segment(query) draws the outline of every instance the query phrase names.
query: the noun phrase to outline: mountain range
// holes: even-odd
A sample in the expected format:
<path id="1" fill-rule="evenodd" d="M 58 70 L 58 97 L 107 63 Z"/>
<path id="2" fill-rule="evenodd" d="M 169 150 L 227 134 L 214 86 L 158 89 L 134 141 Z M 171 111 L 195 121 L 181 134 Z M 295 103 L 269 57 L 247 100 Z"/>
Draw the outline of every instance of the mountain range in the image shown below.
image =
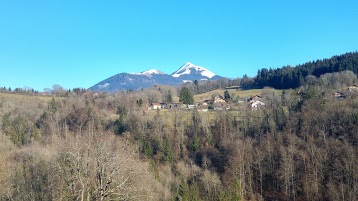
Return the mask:
<path id="1" fill-rule="evenodd" d="M 151 69 L 140 73 L 120 73 L 106 79 L 89 88 L 89 89 L 93 91 L 110 92 L 114 92 L 124 90 L 138 90 L 151 87 L 157 84 L 176 86 L 186 82 L 190 82 L 196 80 L 216 80 L 224 77 L 222 77 L 201 66 L 197 66 L 189 62 L 188 62 L 183 65 L 176 71 L 169 75 L 155 69 Z"/>

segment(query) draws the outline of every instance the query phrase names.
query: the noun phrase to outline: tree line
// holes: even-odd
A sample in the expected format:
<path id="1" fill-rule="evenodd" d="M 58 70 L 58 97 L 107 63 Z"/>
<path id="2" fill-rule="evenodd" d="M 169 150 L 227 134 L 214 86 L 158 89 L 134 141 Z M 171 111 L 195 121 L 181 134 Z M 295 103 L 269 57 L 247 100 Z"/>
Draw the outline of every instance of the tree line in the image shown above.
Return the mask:
<path id="1" fill-rule="evenodd" d="M 278 89 L 282 89 L 297 88 L 305 83 L 305 78 L 310 75 L 312 76 L 319 77 L 324 74 L 329 73 L 339 72 L 348 70 L 356 74 L 358 73 L 358 52 L 350 52 L 342 55 L 334 56 L 328 59 L 317 60 L 298 65 L 294 67 L 290 66 L 283 66 L 282 68 L 272 69 L 263 68 L 258 71 L 256 76 L 254 79 L 254 86 L 261 88 L 265 86 L 269 86 Z"/>

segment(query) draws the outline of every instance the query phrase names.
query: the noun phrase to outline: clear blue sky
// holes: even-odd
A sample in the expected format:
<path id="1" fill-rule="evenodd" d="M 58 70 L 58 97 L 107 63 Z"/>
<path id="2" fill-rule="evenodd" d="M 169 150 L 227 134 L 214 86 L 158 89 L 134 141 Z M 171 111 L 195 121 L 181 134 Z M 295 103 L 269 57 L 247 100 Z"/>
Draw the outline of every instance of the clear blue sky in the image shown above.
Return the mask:
<path id="1" fill-rule="evenodd" d="M 169 73 L 175 71 L 184 63 L 188 61 L 207 68 L 220 75 L 232 78 L 240 77 L 244 74 L 255 75 L 258 69 L 265 67 L 277 68 L 286 65 L 293 65 L 358 50 L 358 1 L 334 0 L 302 0 L 298 1 L 276 0 L 251 1 L 169 0 L 112 0 L 95 1 L 87 0 L 22 0 L 0 0 L 0 85 L 13 88 L 29 86 L 38 90 L 58 84 L 66 88 L 82 87 L 87 88 L 108 77 L 121 72 L 138 72 L 153 68 Z"/>

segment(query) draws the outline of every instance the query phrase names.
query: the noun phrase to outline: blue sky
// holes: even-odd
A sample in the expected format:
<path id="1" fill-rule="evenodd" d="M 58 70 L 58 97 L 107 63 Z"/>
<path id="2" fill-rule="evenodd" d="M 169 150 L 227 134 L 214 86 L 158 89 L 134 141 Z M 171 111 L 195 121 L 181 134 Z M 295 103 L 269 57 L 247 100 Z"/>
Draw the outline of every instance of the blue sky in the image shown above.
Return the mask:
<path id="1" fill-rule="evenodd" d="M 317 1 L 313 0 L 289 1 L 285 0 L 261 1 L 238 1 L 182 0 L 178 1 L 148 0 L 106 0 L 102 1 L 58 0 L 23 0 L 0 0 L 0 85 L 13 88 L 29 86 L 41 91 L 44 88 L 50 88 L 55 83 L 67 88 L 82 87 L 87 88 L 110 76 L 122 72 L 138 72 L 153 68 L 169 73 L 173 72 L 187 61 L 207 68 L 217 74 L 231 78 L 240 77 L 244 74 L 254 76 L 259 68 L 276 68 L 285 65 L 293 65 L 358 50 L 358 1 L 334 0 Z"/>

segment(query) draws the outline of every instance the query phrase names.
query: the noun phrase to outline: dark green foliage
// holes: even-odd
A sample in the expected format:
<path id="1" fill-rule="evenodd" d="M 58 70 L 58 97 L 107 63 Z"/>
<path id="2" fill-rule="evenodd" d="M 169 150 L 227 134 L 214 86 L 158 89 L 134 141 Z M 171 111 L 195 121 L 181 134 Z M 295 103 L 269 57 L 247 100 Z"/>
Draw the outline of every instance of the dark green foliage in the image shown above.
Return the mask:
<path id="1" fill-rule="evenodd" d="M 9 137 L 13 143 L 19 146 L 24 145 L 31 142 L 33 137 L 33 131 L 33 127 L 29 126 L 22 115 L 19 115 L 13 119 L 11 119 L 10 113 L 6 113 L 8 114 L 5 114 L 2 120 L 2 131 L 3 131 L 5 135 L 9 136 Z"/>
<path id="2" fill-rule="evenodd" d="M 180 184 L 178 190 L 177 194 L 175 198 L 176 201 L 197 201 L 201 200 L 200 197 L 200 193 L 198 184 L 195 182 L 188 184 L 188 182 L 184 179 L 182 179 Z"/>
<path id="3" fill-rule="evenodd" d="M 153 156 L 154 153 L 152 145 L 150 141 L 144 141 L 143 144 L 144 144 L 143 147 L 145 156 L 149 158 Z"/>
<path id="4" fill-rule="evenodd" d="M 239 201 L 243 200 L 242 189 L 240 183 L 237 179 L 235 179 L 233 184 L 230 190 L 231 200 L 234 200 Z"/>
<path id="5" fill-rule="evenodd" d="M 179 95 L 180 101 L 185 104 L 193 104 L 194 100 L 193 94 L 192 93 L 189 88 L 185 87 L 184 87 L 180 90 Z"/>
<path id="6" fill-rule="evenodd" d="M 195 182 L 193 182 L 190 186 L 190 200 L 193 201 L 198 201 L 202 200 L 200 198 L 200 190 L 198 184 Z"/>
<path id="7" fill-rule="evenodd" d="M 178 201 L 189 201 L 190 199 L 190 192 L 189 187 L 186 181 L 187 180 L 182 179 L 180 186 L 179 184 L 178 194 L 175 200 Z"/>
<path id="8" fill-rule="evenodd" d="M 169 90 L 166 95 L 166 103 L 172 103 L 173 102 L 173 98 L 170 90 Z"/>
<path id="9" fill-rule="evenodd" d="M 163 154 L 162 161 L 165 163 L 172 163 L 174 160 L 173 152 L 171 144 L 168 138 L 166 137 L 164 137 L 162 149 Z"/>
<path id="10" fill-rule="evenodd" d="M 114 133 L 120 135 L 124 133 L 128 128 L 126 124 L 122 118 L 119 118 L 114 121 L 112 121 L 108 126 L 107 124 L 107 129 L 112 128 Z"/>
<path id="11" fill-rule="evenodd" d="M 10 117 L 11 113 L 8 113 L 4 115 L 2 121 L 2 130 L 5 134 L 13 132 L 11 130 L 11 128 L 12 127 Z"/>
<path id="12" fill-rule="evenodd" d="M 199 150 L 200 146 L 200 142 L 198 136 L 196 135 L 194 135 L 194 137 L 190 146 L 191 151 L 195 152 Z"/>
<path id="13" fill-rule="evenodd" d="M 358 52 L 354 52 L 336 56 L 334 56 L 329 59 L 318 60 L 299 65 L 295 67 L 287 66 L 280 68 L 275 69 L 269 68 L 271 69 L 263 68 L 258 71 L 255 81 L 254 87 L 263 88 L 261 87 L 269 86 L 278 89 L 283 89 L 296 88 L 300 86 L 304 83 L 304 78 L 309 75 L 313 75 L 317 77 L 326 73 L 340 72 L 346 70 L 352 71 L 356 74 L 358 74 Z M 247 81 L 244 76 L 242 81 L 242 85 L 248 86 Z"/>
<path id="14" fill-rule="evenodd" d="M 230 94 L 229 94 L 228 90 L 225 90 L 224 93 L 224 97 L 225 101 L 229 101 L 231 98 Z"/>
<path id="15" fill-rule="evenodd" d="M 53 114 L 57 112 L 58 108 L 57 104 L 54 98 L 53 96 L 48 106 L 48 111 L 52 113 Z"/>

